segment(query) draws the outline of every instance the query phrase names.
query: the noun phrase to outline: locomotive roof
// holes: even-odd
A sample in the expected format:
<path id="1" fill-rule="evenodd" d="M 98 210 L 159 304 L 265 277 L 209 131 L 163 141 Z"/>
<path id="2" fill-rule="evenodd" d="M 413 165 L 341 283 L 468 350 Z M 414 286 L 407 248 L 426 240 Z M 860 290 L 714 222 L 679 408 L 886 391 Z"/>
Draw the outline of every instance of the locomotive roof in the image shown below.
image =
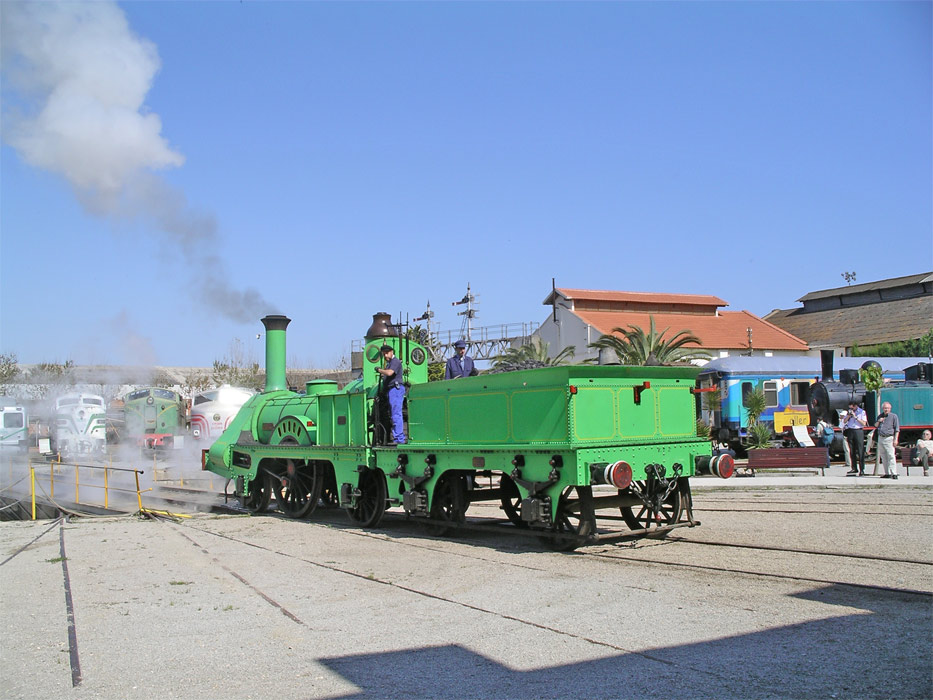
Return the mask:
<path id="1" fill-rule="evenodd" d="M 731 356 L 713 360 L 703 366 L 700 376 L 714 371 L 738 374 L 764 374 L 797 373 L 806 375 L 821 376 L 821 362 L 819 357 L 809 356 L 783 356 L 769 357 L 751 356 Z M 929 360 L 922 357 L 836 357 L 834 361 L 833 369 L 835 374 L 841 369 L 858 369 L 867 361 L 877 361 L 885 373 L 903 373 L 904 369 Z"/>

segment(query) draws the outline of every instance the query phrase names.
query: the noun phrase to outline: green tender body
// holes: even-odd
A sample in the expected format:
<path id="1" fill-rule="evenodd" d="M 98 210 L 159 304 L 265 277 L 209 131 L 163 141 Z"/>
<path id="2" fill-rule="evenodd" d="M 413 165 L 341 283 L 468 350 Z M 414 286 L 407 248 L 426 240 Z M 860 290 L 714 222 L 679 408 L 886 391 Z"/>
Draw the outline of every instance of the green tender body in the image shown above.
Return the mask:
<path id="1" fill-rule="evenodd" d="M 474 377 L 413 387 L 411 394 L 409 422 L 412 442 L 428 445 L 480 445 L 498 448 L 529 445 L 577 448 L 608 445 L 630 445 L 695 439 L 695 402 L 690 390 L 694 385 L 696 371 L 690 368 L 658 367 L 654 368 L 566 366 Z"/>

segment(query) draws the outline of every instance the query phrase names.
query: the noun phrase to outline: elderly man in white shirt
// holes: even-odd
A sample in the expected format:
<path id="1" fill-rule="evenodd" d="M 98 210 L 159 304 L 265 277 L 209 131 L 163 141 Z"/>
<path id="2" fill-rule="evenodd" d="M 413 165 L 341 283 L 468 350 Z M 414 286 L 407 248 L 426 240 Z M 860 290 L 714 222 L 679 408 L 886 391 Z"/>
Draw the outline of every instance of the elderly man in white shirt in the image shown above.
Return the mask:
<path id="1" fill-rule="evenodd" d="M 898 416 L 891 412 L 892 407 L 889 402 L 883 402 L 882 411 L 875 424 L 878 436 L 878 448 L 884 470 L 883 478 L 898 479 L 895 449 L 898 445 L 900 428 Z"/>
<path id="2" fill-rule="evenodd" d="M 918 440 L 916 445 L 917 451 L 917 455 L 914 459 L 915 463 L 923 466 L 923 476 L 928 476 L 928 471 L 930 459 L 933 454 L 933 433 L 929 430 L 924 430 L 920 440 Z"/>

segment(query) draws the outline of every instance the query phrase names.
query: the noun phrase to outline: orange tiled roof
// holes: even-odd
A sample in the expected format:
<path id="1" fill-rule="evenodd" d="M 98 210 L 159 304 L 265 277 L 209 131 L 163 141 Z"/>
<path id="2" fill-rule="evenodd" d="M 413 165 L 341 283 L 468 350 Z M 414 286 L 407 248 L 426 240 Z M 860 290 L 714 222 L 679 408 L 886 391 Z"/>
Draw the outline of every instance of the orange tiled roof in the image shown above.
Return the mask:
<path id="1" fill-rule="evenodd" d="M 788 332 L 744 310 L 740 311 L 721 311 L 716 315 L 697 315 L 653 313 L 657 333 L 668 329 L 667 338 L 682 330 L 688 330 L 699 339 L 702 347 L 714 349 L 748 349 L 748 328 L 752 328 L 752 344 L 754 349 L 767 350 L 808 351 L 807 343 Z M 649 313 L 608 311 L 573 311 L 577 316 L 603 334 L 609 334 L 614 327 L 638 326 L 646 332 L 650 329 Z M 656 295 L 661 296 L 681 296 L 677 295 Z"/>
<path id="2" fill-rule="evenodd" d="M 640 292 L 594 290 L 558 288 L 555 290 L 570 300 L 612 301 L 618 302 L 653 303 L 664 305 L 670 304 L 712 306 L 721 307 L 729 305 L 720 298 L 710 295 L 684 294 L 675 294 Z M 551 303 L 551 294 L 544 303 L 547 304 Z"/>

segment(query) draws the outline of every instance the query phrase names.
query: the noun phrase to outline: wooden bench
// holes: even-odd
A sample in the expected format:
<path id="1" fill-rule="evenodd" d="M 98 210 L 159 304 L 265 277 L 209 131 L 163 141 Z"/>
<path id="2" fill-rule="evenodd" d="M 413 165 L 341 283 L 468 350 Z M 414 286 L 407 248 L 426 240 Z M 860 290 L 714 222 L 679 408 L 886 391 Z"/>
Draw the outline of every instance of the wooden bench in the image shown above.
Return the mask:
<path id="1" fill-rule="evenodd" d="M 771 448 L 748 450 L 747 468 L 753 472 L 757 470 L 770 469 L 817 468 L 821 470 L 821 474 L 825 476 L 825 470 L 830 464 L 829 452 L 827 447 L 792 447 L 788 448 Z"/>
<path id="2" fill-rule="evenodd" d="M 909 476 L 909 469 L 912 468 L 923 470 L 923 466 L 918 464 L 913 464 L 911 459 L 912 453 L 915 448 L 911 447 L 898 447 L 898 460 L 905 470 L 905 475 Z"/>

